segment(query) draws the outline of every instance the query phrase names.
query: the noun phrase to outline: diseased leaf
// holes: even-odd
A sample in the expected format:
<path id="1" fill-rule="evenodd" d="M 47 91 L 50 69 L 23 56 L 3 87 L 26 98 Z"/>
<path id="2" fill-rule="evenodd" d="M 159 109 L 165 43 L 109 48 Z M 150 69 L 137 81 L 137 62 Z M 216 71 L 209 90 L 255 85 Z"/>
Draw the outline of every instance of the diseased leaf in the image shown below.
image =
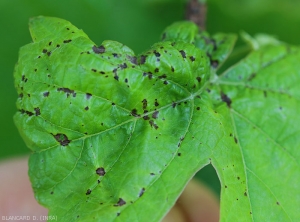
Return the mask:
<path id="1" fill-rule="evenodd" d="M 29 24 L 34 42 L 21 48 L 18 63 L 15 70 L 15 85 L 20 96 L 17 102 L 18 112 L 14 118 L 17 126 L 28 147 L 33 151 L 29 163 L 29 174 L 37 200 L 49 209 L 49 215 L 54 215 L 62 221 L 150 221 L 159 221 L 173 205 L 186 184 L 200 168 L 210 163 L 215 167 L 221 181 L 221 221 L 295 221 L 299 216 L 297 205 L 300 201 L 299 193 L 299 155 L 300 137 L 298 112 L 300 92 L 297 87 L 300 81 L 299 65 L 300 53 L 299 48 L 283 45 L 266 47 L 253 52 L 249 56 L 217 78 L 211 58 L 216 58 L 220 64 L 230 53 L 235 37 L 217 33 L 212 39 L 217 44 L 206 43 L 202 34 L 190 23 L 179 23 L 167 29 L 164 41 L 154 44 L 152 48 L 138 56 L 126 46 L 114 41 L 105 41 L 100 45 L 95 44 L 82 32 L 68 22 L 57 18 L 36 17 Z"/>

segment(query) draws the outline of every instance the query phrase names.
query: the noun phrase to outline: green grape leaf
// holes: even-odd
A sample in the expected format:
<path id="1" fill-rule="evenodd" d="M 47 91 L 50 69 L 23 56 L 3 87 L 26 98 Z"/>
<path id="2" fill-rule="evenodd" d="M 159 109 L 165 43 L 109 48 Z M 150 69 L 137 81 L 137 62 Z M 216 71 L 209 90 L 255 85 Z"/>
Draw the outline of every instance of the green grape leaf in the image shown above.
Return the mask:
<path id="1" fill-rule="evenodd" d="M 18 111 L 13 118 L 26 144 L 32 151 L 29 162 L 29 174 L 36 199 L 61 221 L 159 221 L 173 205 L 187 183 L 199 169 L 211 163 L 217 171 L 221 182 L 221 221 L 296 221 L 299 216 L 296 204 L 300 202 L 299 189 L 299 155 L 300 139 L 299 120 L 300 78 L 299 67 L 300 52 L 299 48 L 285 45 L 267 46 L 251 53 L 248 57 L 218 77 L 211 58 L 217 58 L 220 65 L 233 47 L 235 36 L 216 33 L 216 48 L 201 40 L 201 33 L 190 23 L 176 23 L 182 30 L 167 28 L 164 41 L 154 44 L 152 48 L 138 56 L 127 46 L 113 41 L 105 41 L 100 45 L 95 44 L 81 31 L 68 22 L 57 18 L 37 17 L 30 20 L 30 30 L 34 42 L 21 48 L 18 62 L 15 69 L 15 85 L 19 95 L 17 102 Z M 188 33 L 181 35 L 183 29 Z"/>

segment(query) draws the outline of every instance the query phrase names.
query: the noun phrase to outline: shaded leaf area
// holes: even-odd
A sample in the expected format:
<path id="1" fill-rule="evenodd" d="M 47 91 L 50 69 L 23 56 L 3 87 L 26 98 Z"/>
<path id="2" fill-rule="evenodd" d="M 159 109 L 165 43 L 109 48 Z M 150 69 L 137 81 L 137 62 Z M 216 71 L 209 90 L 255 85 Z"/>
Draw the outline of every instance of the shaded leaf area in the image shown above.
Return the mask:
<path id="1" fill-rule="evenodd" d="M 182 41 L 190 43 L 194 45 L 198 48 L 204 51 L 210 60 L 210 64 L 214 69 L 218 69 L 227 58 L 232 50 L 233 47 L 236 40 L 236 35 L 230 34 L 217 33 L 211 36 L 210 34 L 203 30 L 199 30 L 196 24 L 189 21 L 183 22 L 177 22 L 173 24 L 166 28 L 162 35 L 162 41 Z"/>
<path id="2" fill-rule="evenodd" d="M 15 122 L 28 147 L 33 151 L 29 163 L 29 174 L 37 200 L 49 209 L 49 215 L 55 215 L 65 221 L 83 221 L 99 219 L 109 221 L 159 221 L 173 205 L 186 184 L 200 168 L 210 163 L 215 167 L 221 181 L 221 221 L 241 220 L 246 221 L 263 221 L 270 217 L 270 211 L 261 212 L 262 204 L 272 208 L 273 216 L 287 220 L 296 218 L 297 184 L 299 180 L 299 151 L 299 131 L 294 123 L 300 120 L 295 114 L 299 108 L 299 90 L 295 87 L 299 79 L 299 69 L 293 65 L 299 58 L 299 49 L 285 46 L 271 47 L 257 51 L 216 79 L 215 69 L 211 67 L 211 57 L 207 54 L 211 49 L 191 44 L 190 37 L 181 36 L 153 45 L 151 49 L 138 56 L 125 45 L 112 41 L 105 41 L 100 45 L 95 44 L 82 32 L 68 22 L 57 18 L 36 17 L 29 24 L 34 42 L 21 48 L 18 63 L 15 70 L 15 85 L 20 96 L 17 102 L 18 112 L 15 116 Z M 232 48 L 233 38 L 229 36 L 231 40 L 211 51 L 222 63 Z M 282 172 L 283 178 L 278 177 L 277 172 Z"/>

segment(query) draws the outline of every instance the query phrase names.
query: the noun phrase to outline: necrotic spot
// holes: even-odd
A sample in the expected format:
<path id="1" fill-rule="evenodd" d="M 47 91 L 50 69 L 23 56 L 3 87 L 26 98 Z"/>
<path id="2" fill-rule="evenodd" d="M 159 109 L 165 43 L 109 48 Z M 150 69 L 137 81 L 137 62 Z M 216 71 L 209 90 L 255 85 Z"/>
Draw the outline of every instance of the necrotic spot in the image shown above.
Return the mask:
<path id="1" fill-rule="evenodd" d="M 73 40 L 70 39 L 68 40 L 64 40 L 63 43 L 69 43 Z"/>
<path id="2" fill-rule="evenodd" d="M 98 174 L 100 176 L 104 176 L 105 174 L 106 173 L 104 168 L 102 167 L 100 167 L 96 169 L 96 174 Z"/>
<path id="3" fill-rule="evenodd" d="M 186 58 L 186 54 L 184 50 L 180 50 L 179 52 L 180 52 L 183 58 Z"/>
<path id="4" fill-rule="evenodd" d="M 59 142 L 62 146 L 66 146 L 71 142 L 65 134 L 61 134 L 59 133 L 55 135 L 53 135 L 57 142 Z"/>
<path id="5" fill-rule="evenodd" d="M 92 191 L 89 189 L 86 191 L 86 195 L 90 195 Z"/>
<path id="6" fill-rule="evenodd" d="M 95 46 L 92 47 L 92 50 L 95 51 L 93 52 L 97 54 L 101 54 L 105 52 L 105 47 L 101 45 L 99 47 Z"/>
<path id="7" fill-rule="evenodd" d="M 121 198 L 119 198 L 119 200 L 116 205 L 115 203 L 114 206 L 119 207 L 117 206 L 122 206 L 126 204 L 126 201 Z"/>
<path id="8" fill-rule="evenodd" d="M 145 55 L 141 55 L 140 60 L 140 64 L 144 64 L 146 60 L 147 56 Z"/>
<path id="9" fill-rule="evenodd" d="M 145 191 L 145 188 L 142 188 L 139 194 L 139 198 L 140 197 L 144 194 Z"/>
<path id="10" fill-rule="evenodd" d="M 157 119 L 159 114 L 159 111 L 155 111 L 152 115 L 152 118 Z"/>
<path id="11" fill-rule="evenodd" d="M 230 107 L 232 102 L 231 100 L 227 95 L 222 92 L 221 93 L 221 97 L 222 101 L 226 103 L 228 107 Z"/>
<path id="12" fill-rule="evenodd" d="M 90 99 L 92 96 L 92 94 L 88 93 L 86 93 L 86 99 Z"/>
<path id="13" fill-rule="evenodd" d="M 38 107 L 36 108 L 34 108 L 35 114 L 37 116 L 38 116 L 42 113 L 40 113 L 40 108 Z"/>

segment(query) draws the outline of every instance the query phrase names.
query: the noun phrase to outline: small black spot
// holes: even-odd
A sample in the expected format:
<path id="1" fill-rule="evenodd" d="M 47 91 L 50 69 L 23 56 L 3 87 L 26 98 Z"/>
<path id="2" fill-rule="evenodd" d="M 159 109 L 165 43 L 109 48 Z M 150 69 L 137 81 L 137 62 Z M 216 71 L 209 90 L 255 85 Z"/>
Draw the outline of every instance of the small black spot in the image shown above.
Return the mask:
<path id="1" fill-rule="evenodd" d="M 19 98 L 23 98 L 23 93 L 20 93 L 19 96 Z"/>
<path id="2" fill-rule="evenodd" d="M 51 40 L 48 44 L 50 47 L 52 43 L 52 42 Z"/>
<path id="3" fill-rule="evenodd" d="M 141 55 L 140 60 L 140 64 L 144 64 L 146 61 L 147 56 L 145 55 Z"/>
<path id="4" fill-rule="evenodd" d="M 103 71 L 98 72 L 101 74 L 105 74 L 105 72 Z"/>
<path id="5" fill-rule="evenodd" d="M 196 61 L 194 60 L 196 59 L 192 56 L 189 57 L 192 62 Z"/>
<path id="6" fill-rule="evenodd" d="M 127 57 L 132 64 L 138 65 L 137 61 L 137 57 L 133 56 L 127 56 Z"/>
<path id="7" fill-rule="evenodd" d="M 71 29 L 67 28 L 65 29 L 69 30 Z"/>
<path id="8" fill-rule="evenodd" d="M 181 156 L 181 153 L 176 154 L 179 156 Z"/>
<path id="9" fill-rule="evenodd" d="M 159 114 L 159 111 L 155 111 L 152 115 L 152 118 L 157 119 Z"/>
<path id="10" fill-rule="evenodd" d="M 156 174 L 154 173 L 150 173 L 151 176 L 154 176 Z"/>
<path id="11" fill-rule="evenodd" d="M 157 130 L 159 127 L 155 124 L 153 120 L 150 120 L 149 122 L 150 126 L 155 128 Z"/>
<path id="12" fill-rule="evenodd" d="M 92 191 L 89 189 L 86 191 L 86 195 L 90 195 Z"/>
<path id="13" fill-rule="evenodd" d="M 244 196 L 247 196 L 247 192 L 244 192 Z"/>
<path id="14" fill-rule="evenodd" d="M 156 57 L 160 57 L 162 55 L 160 53 L 155 50 L 154 49 L 154 53 Z"/>
<path id="15" fill-rule="evenodd" d="M 44 97 L 48 97 L 50 92 L 44 92 L 43 95 Z"/>
<path id="16" fill-rule="evenodd" d="M 117 74 L 116 76 L 115 74 L 114 79 L 118 81 L 119 80 L 119 76 Z"/>
<path id="17" fill-rule="evenodd" d="M 32 112 L 24 110 L 25 109 L 23 109 L 19 111 L 23 114 L 27 114 L 29 116 L 33 116 L 34 114 Z"/>
<path id="18" fill-rule="evenodd" d="M 226 103 L 228 107 L 230 107 L 232 102 L 231 100 L 227 95 L 222 92 L 221 93 L 221 97 L 222 101 Z"/>
<path id="19" fill-rule="evenodd" d="M 201 80 L 201 77 L 196 77 L 197 80 L 200 84 Z"/>
<path id="20" fill-rule="evenodd" d="M 198 110 L 200 110 L 200 107 L 195 108 Z"/>
<path id="21" fill-rule="evenodd" d="M 61 134 L 59 133 L 55 135 L 53 135 L 57 142 L 59 142 L 62 146 L 66 146 L 71 142 L 65 134 Z"/>
<path id="22" fill-rule="evenodd" d="M 137 113 L 137 109 L 134 109 L 131 111 L 131 115 L 135 117 L 140 117 L 139 113 L 138 115 Z"/>
<path id="23" fill-rule="evenodd" d="M 163 84 L 168 85 L 168 81 L 165 80 L 163 83 Z"/>
<path id="24" fill-rule="evenodd" d="M 156 107 L 160 105 L 159 104 L 157 100 L 158 99 L 155 99 L 155 103 L 154 104 Z"/>
<path id="25" fill-rule="evenodd" d="M 278 202 L 275 203 L 278 205 L 280 205 L 280 203 Z"/>
<path id="26" fill-rule="evenodd" d="M 165 74 L 162 75 L 157 77 L 160 79 L 167 78 L 167 75 Z"/>
<path id="27" fill-rule="evenodd" d="M 50 50 L 49 52 L 48 50 L 47 55 L 50 56 L 52 52 Z"/>
<path id="28" fill-rule="evenodd" d="M 180 50 L 179 52 L 180 52 L 182 57 L 185 58 L 186 58 L 186 54 L 184 50 Z"/>
<path id="29" fill-rule="evenodd" d="M 213 68 L 217 68 L 219 64 L 220 63 L 216 60 L 210 60 L 210 63 Z"/>
<path id="30" fill-rule="evenodd" d="M 144 111 L 147 107 L 147 100 L 145 99 L 142 100 L 143 107 Z"/>
<path id="31" fill-rule="evenodd" d="M 41 114 L 40 109 L 39 107 L 35 108 L 34 107 L 35 115 L 38 116 Z"/>
<path id="32" fill-rule="evenodd" d="M 145 120 L 149 120 L 150 119 L 148 115 L 144 115 L 146 116 L 143 116 L 144 121 Z"/>
<path id="33" fill-rule="evenodd" d="M 227 185 L 225 185 L 225 188 L 227 188 Z"/>
<path id="34" fill-rule="evenodd" d="M 114 58 L 118 58 L 119 57 L 117 53 L 112 53 L 112 54 Z"/>
<path id="35" fill-rule="evenodd" d="M 73 40 L 70 39 L 68 40 L 64 40 L 63 43 L 69 43 Z"/>
<path id="36" fill-rule="evenodd" d="M 126 82 L 124 83 L 128 83 L 128 79 L 126 77 L 124 81 Z"/>
<path id="37" fill-rule="evenodd" d="M 139 194 L 139 198 L 140 197 L 144 194 L 145 191 L 145 188 L 142 188 Z"/>
<path id="38" fill-rule="evenodd" d="M 92 48 L 92 51 L 93 49 L 94 53 L 99 54 L 101 54 L 105 52 L 105 47 L 101 45 L 98 47 L 94 45 Z"/>
<path id="39" fill-rule="evenodd" d="M 234 140 L 237 145 L 238 141 L 236 137 L 234 137 Z"/>
<path id="40" fill-rule="evenodd" d="M 175 108 L 177 104 L 176 102 L 172 102 L 172 107 Z"/>
<path id="41" fill-rule="evenodd" d="M 171 66 L 171 71 L 174 72 L 174 68 L 175 67 Z"/>
<path id="42" fill-rule="evenodd" d="M 99 180 L 97 180 L 97 182 L 99 185 L 101 181 Z"/>
<path id="43" fill-rule="evenodd" d="M 104 176 L 105 174 L 106 173 L 104 168 L 102 167 L 100 167 L 96 169 L 96 174 L 98 174 L 100 176 Z"/>
<path id="44" fill-rule="evenodd" d="M 117 207 L 119 206 L 122 206 L 126 204 L 126 200 L 125 202 L 122 198 L 119 198 L 119 202 L 118 200 L 117 204 L 113 205 Z"/>
<path id="45" fill-rule="evenodd" d="M 121 64 L 118 66 L 122 69 L 123 69 L 127 68 L 127 64 L 125 63 Z"/>
<path id="46" fill-rule="evenodd" d="M 61 46 L 58 44 L 55 46 L 58 48 Z"/>
<path id="47" fill-rule="evenodd" d="M 264 97 L 267 97 L 267 91 L 264 90 L 263 93 L 264 93 Z"/>
<path id="48" fill-rule="evenodd" d="M 75 91 L 68 88 L 58 88 L 57 91 L 61 91 L 67 93 L 67 97 L 71 94 L 74 96 L 72 97 L 76 97 L 76 93 L 74 92 Z"/>
<path id="49" fill-rule="evenodd" d="M 88 93 L 86 93 L 86 99 L 88 99 L 89 100 L 92 96 L 92 94 Z"/>
<path id="50" fill-rule="evenodd" d="M 252 73 L 248 78 L 248 81 L 250 81 L 256 77 L 256 73 Z"/>
<path id="51" fill-rule="evenodd" d="M 157 73 L 159 72 L 159 68 L 155 68 L 154 72 Z"/>
<path id="52" fill-rule="evenodd" d="M 43 53 L 47 53 L 47 49 L 43 49 L 42 51 Z"/>
<path id="53" fill-rule="evenodd" d="M 91 69 L 91 71 L 96 72 L 98 71 L 95 69 Z"/>
<path id="54" fill-rule="evenodd" d="M 117 217 L 120 216 L 120 212 L 118 212 L 117 215 Z"/>
<path id="55" fill-rule="evenodd" d="M 240 177 L 237 177 L 238 180 L 240 180 Z"/>
<path id="56" fill-rule="evenodd" d="M 87 111 L 88 109 L 89 111 L 89 107 L 87 105 L 84 109 Z"/>

